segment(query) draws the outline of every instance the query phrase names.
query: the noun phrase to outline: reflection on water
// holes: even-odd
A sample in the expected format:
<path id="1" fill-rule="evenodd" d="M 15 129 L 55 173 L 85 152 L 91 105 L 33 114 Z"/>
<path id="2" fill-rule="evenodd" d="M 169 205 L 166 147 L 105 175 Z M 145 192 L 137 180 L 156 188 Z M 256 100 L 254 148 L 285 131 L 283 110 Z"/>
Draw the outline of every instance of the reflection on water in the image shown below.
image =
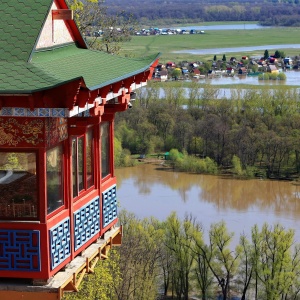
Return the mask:
<path id="1" fill-rule="evenodd" d="M 286 80 L 270 80 L 266 81 L 262 80 L 258 80 L 258 76 L 240 76 L 236 75 L 232 77 L 225 76 L 209 79 L 207 78 L 198 80 L 199 84 L 199 89 L 201 94 L 208 86 L 212 88 L 216 85 L 229 85 L 229 87 L 215 87 L 216 92 L 217 90 L 216 97 L 219 98 L 225 98 L 230 99 L 233 91 L 238 91 L 241 97 L 250 89 L 246 88 L 241 88 L 237 89 L 236 86 L 240 84 L 247 85 L 270 86 L 290 86 L 295 89 L 299 94 L 300 90 L 299 87 L 300 79 L 300 71 L 289 71 L 285 72 L 286 76 Z M 163 99 L 166 95 L 163 86 L 159 90 L 159 97 Z M 189 95 L 189 88 L 183 87 L 183 95 L 187 98 Z M 147 91 L 148 87 L 145 87 L 140 91 L 142 96 Z"/>
<path id="2" fill-rule="evenodd" d="M 117 169 L 116 173 L 118 184 L 118 200 L 122 208 L 134 213 L 140 218 L 153 216 L 161 220 L 166 219 L 172 211 L 176 211 L 179 217 L 183 218 L 185 214 L 192 214 L 202 223 L 205 229 L 209 228 L 210 224 L 224 220 L 230 230 L 236 232 L 236 236 L 243 232 L 249 234 L 252 226 L 256 224 L 260 226 L 265 222 L 272 224 L 279 223 L 286 227 L 295 229 L 297 242 L 300 242 L 300 205 L 300 185 L 290 182 L 263 180 L 240 180 L 207 175 L 187 174 L 165 170 L 161 165 L 144 164 L 136 167 Z"/>
<path id="3" fill-rule="evenodd" d="M 258 76 L 249 76 L 243 75 L 245 76 L 236 75 L 232 77 L 223 76 L 221 77 L 211 79 L 199 80 L 200 83 L 205 82 L 205 83 L 209 83 L 212 85 L 228 85 L 228 84 L 232 85 L 241 84 L 252 85 L 269 86 L 280 85 L 285 86 L 283 85 L 299 86 L 300 76 L 300 72 L 298 71 L 288 71 L 283 73 L 286 75 L 286 80 L 260 80 L 259 81 Z"/>

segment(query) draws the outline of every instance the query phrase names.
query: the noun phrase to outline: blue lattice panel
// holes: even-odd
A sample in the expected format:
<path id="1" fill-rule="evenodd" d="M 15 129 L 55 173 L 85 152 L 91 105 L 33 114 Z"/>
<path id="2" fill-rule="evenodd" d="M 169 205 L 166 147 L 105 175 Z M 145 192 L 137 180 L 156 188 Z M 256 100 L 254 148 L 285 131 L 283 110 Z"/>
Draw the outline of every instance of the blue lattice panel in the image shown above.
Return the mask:
<path id="1" fill-rule="evenodd" d="M 88 241 L 100 231 L 100 208 L 99 197 L 97 197 L 75 212 L 74 213 L 74 225 L 75 245 L 74 243 L 75 250 L 79 249 L 80 247 Z"/>
<path id="2" fill-rule="evenodd" d="M 50 247 L 51 263 L 51 269 L 53 269 L 60 264 L 66 259 L 70 256 L 71 252 L 70 233 L 70 218 L 66 218 L 61 222 L 57 224 L 49 230 Z"/>
<path id="3" fill-rule="evenodd" d="M 114 185 L 102 193 L 102 197 L 103 217 L 103 227 L 105 227 L 111 223 L 111 222 L 117 218 L 117 200 L 116 189 L 116 185 Z"/>
<path id="4" fill-rule="evenodd" d="M 33 271 L 40 271 L 40 232 L 35 230 L 0 230 L 0 270 L 20 271 L 24 271 L 28 272 Z"/>

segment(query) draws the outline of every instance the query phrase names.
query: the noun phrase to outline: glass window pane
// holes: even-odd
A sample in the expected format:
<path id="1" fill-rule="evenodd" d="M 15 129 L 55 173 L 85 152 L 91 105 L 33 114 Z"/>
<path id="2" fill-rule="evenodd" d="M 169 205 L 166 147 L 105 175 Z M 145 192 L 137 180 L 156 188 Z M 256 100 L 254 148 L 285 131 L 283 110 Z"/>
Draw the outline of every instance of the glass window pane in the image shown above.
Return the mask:
<path id="1" fill-rule="evenodd" d="M 78 183 L 79 191 L 80 191 L 84 189 L 84 137 L 80 137 L 78 140 Z"/>
<path id="2" fill-rule="evenodd" d="M 102 178 L 103 178 L 109 174 L 110 174 L 110 133 L 109 128 L 110 130 L 109 122 L 105 122 L 100 125 L 101 127 L 101 172 Z"/>
<path id="3" fill-rule="evenodd" d="M 28 152 L 0 152 L 0 218 L 7 218 L 11 219 L 20 218 L 31 218 L 37 216 L 37 205 L 38 207 L 37 188 L 36 163 L 36 154 Z"/>
<path id="4" fill-rule="evenodd" d="M 77 140 L 76 138 L 72 140 L 72 175 L 73 193 L 73 197 L 77 197 L 78 195 L 78 184 L 77 167 Z"/>
<path id="5" fill-rule="evenodd" d="M 94 185 L 94 172 L 93 153 L 93 130 L 89 130 L 86 137 L 86 155 L 87 173 L 87 188 L 88 188 Z"/>
<path id="6" fill-rule="evenodd" d="M 47 162 L 46 166 L 47 176 L 47 210 L 48 214 L 52 212 L 56 209 L 60 207 L 64 204 L 63 193 L 63 163 L 62 158 L 63 152 L 61 145 L 47 151 Z"/>

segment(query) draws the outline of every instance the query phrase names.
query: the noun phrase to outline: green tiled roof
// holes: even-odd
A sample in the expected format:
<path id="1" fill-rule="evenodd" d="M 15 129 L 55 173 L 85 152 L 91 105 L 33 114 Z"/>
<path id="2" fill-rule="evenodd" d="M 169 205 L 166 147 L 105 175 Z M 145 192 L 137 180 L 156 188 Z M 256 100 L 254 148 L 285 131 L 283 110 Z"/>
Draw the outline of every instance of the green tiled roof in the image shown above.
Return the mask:
<path id="1" fill-rule="evenodd" d="M 34 53 L 30 63 L 19 61 L 15 61 L 9 62 L 0 60 L 0 93 L 4 94 L 21 93 L 30 93 L 51 88 L 74 80 L 82 77 L 86 85 L 91 91 L 140 73 L 148 69 L 158 56 L 156 55 L 151 57 L 136 59 L 132 59 L 120 57 L 102 52 L 78 48 L 74 45 L 69 45 L 58 49 Z"/>
<path id="2" fill-rule="evenodd" d="M 102 52 L 78 48 L 75 44 L 61 45 L 61 47 L 52 48 L 35 51 L 34 50 L 45 21 L 50 11 L 53 0 L 0 0 L 0 94 L 24 94 L 31 93 L 52 88 L 82 77 L 87 88 L 93 90 L 135 75 L 147 70 L 157 58 L 157 55 L 141 59 L 125 58 Z"/>
<path id="3" fill-rule="evenodd" d="M 70 45 L 59 49 L 48 51 L 35 53 L 32 60 L 33 65 L 46 72 L 49 74 L 54 74 L 62 81 L 69 81 L 75 78 L 82 77 L 87 87 L 91 90 L 119 81 L 147 70 L 157 57 L 156 55 L 150 57 L 134 59 L 121 57 L 103 52 L 77 48 L 75 45 Z"/>
<path id="4" fill-rule="evenodd" d="M 48 74 L 42 70 L 29 63 L 17 61 L 12 62 L 0 61 L 0 93 L 4 94 L 23 93 L 31 93 L 34 91 L 36 91 L 60 84 L 61 80 L 55 77 Z"/>
<path id="5" fill-rule="evenodd" d="M 51 7 L 52 0 L 1 0 L 0 7 L 0 60 L 9 61 L 28 61 L 38 38 L 41 29 Z"/>

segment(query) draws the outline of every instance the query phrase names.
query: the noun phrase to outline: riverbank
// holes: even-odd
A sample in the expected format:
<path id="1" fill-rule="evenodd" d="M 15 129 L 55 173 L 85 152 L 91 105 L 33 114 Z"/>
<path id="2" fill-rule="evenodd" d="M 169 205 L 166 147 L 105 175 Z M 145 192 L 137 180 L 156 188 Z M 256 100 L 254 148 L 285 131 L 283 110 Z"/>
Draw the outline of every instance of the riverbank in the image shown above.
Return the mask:
<path id="1" fill-rule="evenodd" d="M 225 167 L 218 168 L 218 172 L 214 167 L 210 173 L 209 173 L 207 169 L 202 172 L 195 171 L 195 164 L 188 164 L 193 166 L 189 169 L 180 169 L 180 165 L 176 164 L 170 160 L 163 154 L 152 154 L 148 156 L 140 155 L 133 155 L 131 159 L 138 161 L 139 164 L 150 164 L 166 170 L 170 170 L 178 172 L 182 172 L 194 174 L 213 174 L 225 179 L 240 179 L 244 180 L 253 179 L 266 179 L 270 180 L 281 181 L 294 182 L 295 185 L 300 185 L 300 177 L 298 173 L 289 173 L 276 175 L 272 174 L 268 174 L 267 168 L 258 168 L 247 171 L 242 172 L 238 173 L 237 168 L 240 170 L 241 166 L 235 167 L 234 165 Z M 194 156 L 187 156 L 195 160 Z"/>

